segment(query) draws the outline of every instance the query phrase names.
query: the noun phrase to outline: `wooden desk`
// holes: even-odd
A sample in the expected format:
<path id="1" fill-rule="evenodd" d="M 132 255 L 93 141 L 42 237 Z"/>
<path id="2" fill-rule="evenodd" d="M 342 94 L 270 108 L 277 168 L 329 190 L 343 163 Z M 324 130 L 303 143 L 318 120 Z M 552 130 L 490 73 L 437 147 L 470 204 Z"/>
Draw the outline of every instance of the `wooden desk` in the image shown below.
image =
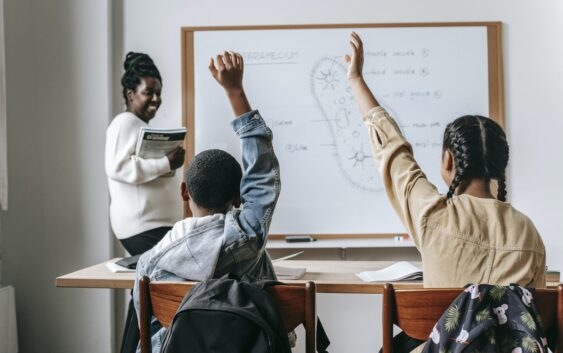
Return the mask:
<path id="1" fill-rule="evenodd" d="M 269 239 L 266 246 L 267 250 L 278 249 L 349 249 L 390 248 L 414 248 L 415 246 L 413 241 L 409 240 L 397 241 L 393 239 L 383 238 L 385 239 L 373 239 L 360 238 L 356 239 L 319 239 L 313 242 L 288 242 L 282 239 Z"/>
<path id="2" fill-rule="evenodd" d="M 318 293 L 383 293 L 383 283 L 367 283 L 360 280 L 354 273 L 369 270 L 376 270 L 390 265 L 393 262 L 377 261 L 324 261 L 302 260 L 288 260 L 275 262 L 281 266 L 288 267 L 305 267 L 308 271 L 300 280 L 285 280 L 284 283 L 293 284 L 302 284 L 310 280 L 315 281 Z M 76 271 L 56 278 L 55 283 L 57 287 L 82 288 L 100 288 L 129 289 L 133 287 L 134 281 L 134 273 L 111 273 L 105 262 Z M 422 288 L 422 281 L 402 282 L 394 284 L 397 288 Z"/>
<path id="3" fill-rule="evenodd" d="M 367 283 L 360 280 L 354 273 L 369 270 L 376 270 L 390 265 L 393 262 L 379 261 L 329 261 L 307 260 L 288 260 L 275 262 L 281 266 L 288 267 L 305 267 L 308 271 L 300 280 L 285 280 L 284 283 L 293 284 L 302 284 L 310 280 L 315 281 L 318 293 L 362 293 L 381 294 L 383 290 L 383 283 Z M 134 273 L 111 273 L 105 262 L 56 278 L 55 283 L 57 287 L 84 288 L 102 288 L 129 289 L 133 287 L 134 281 Z M 422 288 L 422 282 L 416 281 L 414 282 L 398 282 L 393 285 L 398 289 L 411 289 Z M 548 283 L 548 287 L 556 287 L 559 283 Z M 420 267 L 421 263 L 412 262 Z"/>

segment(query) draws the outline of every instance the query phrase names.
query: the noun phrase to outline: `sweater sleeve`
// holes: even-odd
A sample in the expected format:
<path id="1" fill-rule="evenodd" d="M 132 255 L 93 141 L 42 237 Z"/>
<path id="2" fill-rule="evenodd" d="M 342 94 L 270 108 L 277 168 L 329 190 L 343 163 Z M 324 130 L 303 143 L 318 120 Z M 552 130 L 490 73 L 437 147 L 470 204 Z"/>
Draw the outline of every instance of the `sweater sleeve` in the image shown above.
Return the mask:
<path id="1" fill-rule="evenodd" d="M 416 245 L 420 248 L 422 241 L 421 237 L 422 233 L 421 226 L 427 210 L 438 202 L 443 196 L 439 194 L 435 186 L 429 182 L 414 158 L 412 147 L 405 139 L 396 123 L 382 107 L 375 107 L 363 118 L 367 126 L 374 157 L 378 164 L 378 168 L 381 175 L 388 198 Z"/>
<path id="2" fill-rule="evenodd" d="M 139 130 L 138 126 L 132 119 L 120 119 L 112 122 L 108 128 L 106 135 L 105 160 L 105 167 L 107 176 L 114 180 L 131 184 L 139 184 L 149 182 L 170 171 L 170 166 L 167 156 L 155 159 L 145 159 L 137 157 L 135 154 L 136 143 Z"/>

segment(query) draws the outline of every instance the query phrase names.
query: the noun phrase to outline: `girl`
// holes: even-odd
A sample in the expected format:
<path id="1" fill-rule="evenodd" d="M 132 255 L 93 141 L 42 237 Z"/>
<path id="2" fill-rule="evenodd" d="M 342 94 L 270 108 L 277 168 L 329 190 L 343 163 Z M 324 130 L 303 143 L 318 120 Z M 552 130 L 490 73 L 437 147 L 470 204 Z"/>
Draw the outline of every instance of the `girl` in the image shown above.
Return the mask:
<path id="1" fill-rule="evenodd" d="M 506 202 L 505 170 L 508 162 L 509 151 L 505 133 L 495 121 L 479 116 L 462 116 L 447 126 L 444 135 L 441 174 L 449 189 L 447 195 L 440 195 L 435 186 L 430 183 L 414 159 L 411 145 L 406 141 L 396 123 L 379 104 L 362 77 L 363 47 L 360 37 L 355 33 L 351 33 L 352 56 L 346 55 L 345 60 L 348 64 L 347 76 L 369 131 L 374 157 L 377 161 L 389 200 L 406 227 L 422 256 L 425 287 L 461 287 L 469 283 L 485 283 L 506 285 L 516 283 L 524 286 L 540 288 L 545 287 L 545 250 L 542 240 L 532 222 L 528 218 Z M 497 198 L 492 193 L 490 184 L 493 179 L 498 181 Z"/>

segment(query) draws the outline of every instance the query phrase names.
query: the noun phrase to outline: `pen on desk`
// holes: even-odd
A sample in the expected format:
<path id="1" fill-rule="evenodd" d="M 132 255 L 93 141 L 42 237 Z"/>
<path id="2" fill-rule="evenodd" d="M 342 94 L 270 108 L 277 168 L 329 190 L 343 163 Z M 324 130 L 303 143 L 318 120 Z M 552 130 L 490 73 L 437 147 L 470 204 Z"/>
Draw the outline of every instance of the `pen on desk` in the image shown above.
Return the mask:
<path id="1" fill-rule="evenodd" d="M 317 239 L 311 236 L 307 235 L 291 235 L 285 237 L 286 242 L 312 242 L 317 240 Z"/>

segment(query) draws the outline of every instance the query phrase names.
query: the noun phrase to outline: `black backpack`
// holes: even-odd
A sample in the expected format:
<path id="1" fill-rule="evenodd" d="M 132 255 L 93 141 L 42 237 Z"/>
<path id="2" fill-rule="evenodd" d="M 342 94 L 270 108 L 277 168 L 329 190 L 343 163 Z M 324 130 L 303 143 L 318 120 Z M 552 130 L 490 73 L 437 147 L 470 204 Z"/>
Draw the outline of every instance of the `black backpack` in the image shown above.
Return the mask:
<path id="1" fill-rule="evenodd" d="M 288 338 L 280 315 L 269 295 L 264 289 L 271 286 L 283 284 L 276 281 L 242 281 L 232 276 L 226 276 L 219 279 L 211 279 L 199 283 L 187 294 L 180 305 L 168 330 L 160 353 L 181 353 L 185 352 L 196 353 L 202 352 L 241 353 L 291 353 Z M 320 352 L 324 352 L 329 343 L 326 339 L 327 343 Z M 320 335 L 326 338 L 323 331 Z"/>

